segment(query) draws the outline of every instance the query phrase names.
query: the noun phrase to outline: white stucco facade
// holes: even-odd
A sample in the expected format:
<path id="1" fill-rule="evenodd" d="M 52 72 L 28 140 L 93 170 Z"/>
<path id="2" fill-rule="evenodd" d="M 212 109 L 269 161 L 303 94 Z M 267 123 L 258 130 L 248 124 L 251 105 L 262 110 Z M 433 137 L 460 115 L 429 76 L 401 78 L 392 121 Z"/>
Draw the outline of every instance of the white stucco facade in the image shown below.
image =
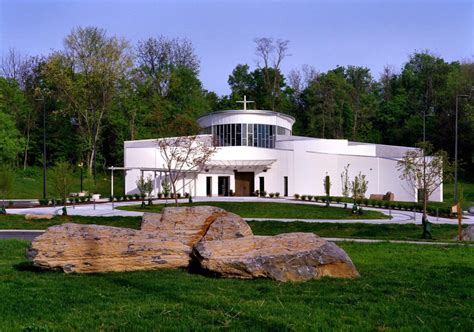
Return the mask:
<path id="1" fill-rule="evenodd" d="M 249 195 L 257 190 L 292 196 L 296 194 L 324 195 L 323 178 L 329 174 L 331 181 L 331 196 L 342 196 L 342 185 L 341 174 L 349 163 L 349 179 L 351 180 L 360 172 L 365 175 L 368 181 L 367 198 L 371 194 L 383 194 L 393 192 L 397 201 L 416 201 L 416 192 L 400 179 L 397 169 L 397 163 L 407 150 L 414 148 L 352 142 L 342 139 L 326 139 L 292 136 L 293 117 L 274 112 L 254 110 L 232 110 L 212 113 L 200 118 L 198 122 L 203 129 L 203 135 L 211 135 L 218 148 L 204 169 L 198 174 L 189 174 L 179 185 L 181 194 L 187 192 L 194 196 L 241 195 Z M 124 142 L 124 166 L 127 170 L 125 178 L 125 190 L 127 194 L 136 193 L 136 181 L 142 173 L 153 178 L 155 195 L 162 191 L 161 184 L 166 174 L 162 171 L 164 162 L 156 139 L 129 141 Z M 433 201 L 442 201 L 442 186 L 429 199 Z"/>

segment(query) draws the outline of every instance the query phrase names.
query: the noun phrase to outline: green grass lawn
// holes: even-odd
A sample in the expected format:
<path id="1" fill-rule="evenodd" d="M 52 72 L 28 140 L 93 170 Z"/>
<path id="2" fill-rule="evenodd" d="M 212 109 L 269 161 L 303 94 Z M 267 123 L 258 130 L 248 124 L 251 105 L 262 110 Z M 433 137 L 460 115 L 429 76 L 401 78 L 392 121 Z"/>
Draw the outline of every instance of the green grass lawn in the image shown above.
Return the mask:
<path id="1" fill-rule="evenodd" d="M 393 224 L 379 225 L 352 223 L 350 224 L 291 222 L 266 221 L 248 221 L 255 235 L 273 235 L 281 233 L 294 232 L 312 232 L 324 237 L 358 238 L 388 240 L 421 240 L 422 228 L 420 225 L 415 225 L 409 224 L 403 225 Z M 63 217 L 59 216 L 49 220 L 34 220 L 28 221 L 21 215 L 0 215 L 0 229 L 38 229 L 36 230 L 46 229 L 51 226 L 68 222 L 72 222 L 82 224 L 93 224 L 140 229 L 141 217 L 94 217 L 72 216 Z M 457 225 L 441 225 L 433 224 L 433 241 L 448 241 L 453 239 L 457 234 Z"/>
<path id="2" fill-rule="evenodd" d="M 348 280 L 324 278 L 303 283 L 280 283 L 269 280 L 237 280 L 213 278 L 188 273 L 184 270 L 177 270 L 79 275 L 67 275 L 60 272 L 36 272 L 25 260 L 25 251 L 28 245 L 26 241 L 2 240 L 0 246 L 0 331 L 29 330 L 87 331 L 106 330 L 208 330 L 213 329 L 260 330 L 407 330 L 472 331 L 474 306 L 474 248 L 461 246 L 434 247 L 393 244 L 361 244 L 345 243 L 339 244 L 351 257 L 362 277 L 356 280 Z"/>
<path id="3" fill-rule="evenodd" d="M 7 198 L 24 199 L 37 199 L 42 198 L 43 192 L 43 185 L 42 168 L 31 167 L 26 170 L 16 170 L 13 182 L 13 190 L 9 193 Z M 85 178 L 83 182 L 83 189 L 91 192 L 95 191 L 105 197 L 110 197 L 110 174 L 98 174 L 96 180 L 97 185 L 94 191 L 93 181 L 87 178 L 85 172 L 84 173 Z M 114 176 L 114 190 L 115 194 L 124 194 L 124 183 L 122 175 L 118 171 Z M 53 188 L 49 179 L 51 179 L 51 175 L 48 171 L 47 176 L 47 198 L 58 197 L 58 194 L 54 192 Z M 77 171 L 74 175 L 74 185 L 71 192 L 80 192 L 80 173 Z"/>
<path id="4" fill-rule="evenodd" d="M 51 226 L 69 222 L 81 224 L 94 224 L 139 229 L 141 222 L 141 217 L 94 217 L 72 216 L 57 216 L 50 220 L 25 220 L 24 215 L 0 215 L 0 229 L 14 229 L 37 230 L 46 229 Z"/>
<path id="5" fill-rule="evenodd" d="M 474 183 L 466 183 L 461 181 L 460 183 L 459 190 L 461 190 L 462 188 L 464 198 L 463 207 L 463 208 L 467 208 L 473 206 L 474 206 Z M 444 184 L 443 188 L 444 200 L 447 203 L 451 203 L 453 202 L 454 190 L 454 184 L 452 183 L 446 183 L 448 184 Z"/>
<path id="6" fill-rule="evenodd" d="M 311 232 L 323 237 L 357 238 L 385 240 L 421 240 L 422 228 L 420 225 L 399 225 L 395 224 L 379 225 L 374 225 L 354 223 L 335 224 L 333 223 L 310 223 L 297 221 L 293 222 L 267 221 L 249 221 L 248 223 L 255 235 L 273 235 L 282 233 L 297 232 Z M 0 215 L 0 229 L 46 229 L 51 226 L 69 222 L 81 224 L 92 224 L 140 229 L 141 217 L 83 217 L 79 216 L 55 217 L 50 220 L 25 220 L 24 216 L 20 215 Z M 439 225 L 433 224 L 433 241 L 448 241 L 453 239 L 457 233 L 457 225 Z"/>
<path id="7" fill-rule="evenodd" d="M 422 232 L 422 226 L 411 224 L 387 224 L 339 223 L 318 223 L 296 222 L 264 221 L 247 221 L 255 235 L 274 235 L 282 233 L 295 232 L 311 232 L 323 237 L 356 238 L 386 240 L 421 240 L 426 241 L 421 238 Z M 457 225 L 443 225 L 433 224 L 432 229 L 433 241 L 452 241 L 457 235 Z"/>
<path id="8" fill-rule="evenodd" d="M 352 214 L 351 210 L 335 207 L 326 207 L 313 204 L 271 203 L 273 202 L 198 202 L 190 204 L 186 203 L 180 204 L 180 206 L 192 206 L 207 205 L 219 207 L 245 218 L 279 218 L 302 219 L 387 219 L 388 217 L 382 213 L 375 211 L 364 210 L 363 215 Z M 160 212 L 164 205 L 162 204 L 155 204 L 157 205 L 147 207 L 141 210 L 140 205 L 132 206 L 125 206 L 119 207 L 119 209 L 131 211 Z M 173 206 L 171 203 L 167 206 Z"/>

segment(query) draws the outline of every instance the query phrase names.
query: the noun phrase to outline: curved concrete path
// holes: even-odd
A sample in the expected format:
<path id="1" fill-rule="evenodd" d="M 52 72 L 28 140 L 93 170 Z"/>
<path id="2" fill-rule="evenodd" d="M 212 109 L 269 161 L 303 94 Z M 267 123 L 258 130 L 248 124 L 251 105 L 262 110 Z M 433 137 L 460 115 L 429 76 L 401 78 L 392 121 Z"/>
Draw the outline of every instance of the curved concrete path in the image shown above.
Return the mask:
<path id="1" fill-rule="evenodd" d="M 362 209 L 378 211 L 392 217 L 391 219 L 299 219 L 277 218 L 244 218 L 247 220 L 274 220 L 290 222 L 294 221 L 334 223 L 356 223 L 379 224 L 421 224 L 422 213 L 396 210 L 389 210 L 370 207 L 364 207 Z M 141 203 L 136 202 L 103 202 L 96 204 L 87 204 L 75 206 L 67 206 L 68 215 L 111 217 L 116 216 L 142 216 L 144 212 L 138 212 L 119 210 L 115 208 L 121 206 L 136 205 Z M 318 205 L 323 206 L 324 204 L 320 203 L 297 200 L 286 198 L 273 199 L 269 198 L 245 197 L 197 197 L 193 199 L 196 202 L 204 202 L 208 201 L 217 202 L 259 202 L 288 203 Z M 49 214 L 60 215 L 62 212 L 62 206 L 57 207 L 46 207 L 7 209 L 7 213 L 16 214 Z M 429 221 L 436 224 L 457 224 L 457 219 L 439 218 L 430 216 Z M 474 216 L 464 215 L 463 224 L 474 224 Z M 330 206 L 344 207 L 344 204 L 335 203 Z M 168 199 L 168 204 L 172 207 L 173 201 Z M 187 202 L 187 199 L 181 199 L 180 202 Z M 162 203 L 165 201 L 161 200 L 156 202 Z"/>

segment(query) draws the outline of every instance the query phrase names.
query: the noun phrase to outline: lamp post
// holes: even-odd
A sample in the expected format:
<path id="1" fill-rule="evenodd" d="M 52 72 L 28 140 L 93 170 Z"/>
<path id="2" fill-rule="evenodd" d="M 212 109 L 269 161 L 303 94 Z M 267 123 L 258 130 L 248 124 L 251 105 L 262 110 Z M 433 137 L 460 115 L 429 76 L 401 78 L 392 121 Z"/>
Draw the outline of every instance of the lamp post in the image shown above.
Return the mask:
<path id="1" fill-rule="evenodd" d="M 78 166 L 80 169 L 80 193 L 84 192 L 83 191 L 83 162 L 80 162 L 78 165 Z"/>
<path id="2" fill-rule="evenodd" d="M 467 99 L 471 99 L 474 91 L 474 85 L 471 90 L 469 95 L 456 95 L 455 110 L 455 153 L 454 188 L 454 204 L 456 205 L 456 209 L 458 218 L 458 238 L 461 242 L 462 238 L 462 209 L 461 205 L 459 201 L 458 192 L 458 113 L 459 99 L 463 98 Z"/>
<path id="3" fill-rule="evenodd" d="M 46 199 L 46 116 L 45 99 L 43 95 L 41 98 L 34 99 L 37 101 L 41 101 L 43 105 L 43 199 Z"/>

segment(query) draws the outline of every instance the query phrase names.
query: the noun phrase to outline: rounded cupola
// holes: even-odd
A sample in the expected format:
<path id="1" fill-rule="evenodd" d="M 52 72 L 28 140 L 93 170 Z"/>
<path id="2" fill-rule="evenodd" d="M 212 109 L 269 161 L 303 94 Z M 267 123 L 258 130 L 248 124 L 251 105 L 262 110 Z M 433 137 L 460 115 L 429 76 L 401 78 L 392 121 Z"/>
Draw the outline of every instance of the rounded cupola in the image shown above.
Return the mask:
<path id="1" fill-rule="evenodd" d="M 275 148 L 276 136 L 284 135 L 288 136 L 292 136 L 292 125 L 296 122 L 294 118 L 288 115 L 272 111 L 260 110 L 226 110 L 224 111 L 219 111 L 204 115 L 197 120 L 198 123 L 202 129 L 201 134 L 212 134 L 216 146 L 249 146 L 265 148 Z"/>

